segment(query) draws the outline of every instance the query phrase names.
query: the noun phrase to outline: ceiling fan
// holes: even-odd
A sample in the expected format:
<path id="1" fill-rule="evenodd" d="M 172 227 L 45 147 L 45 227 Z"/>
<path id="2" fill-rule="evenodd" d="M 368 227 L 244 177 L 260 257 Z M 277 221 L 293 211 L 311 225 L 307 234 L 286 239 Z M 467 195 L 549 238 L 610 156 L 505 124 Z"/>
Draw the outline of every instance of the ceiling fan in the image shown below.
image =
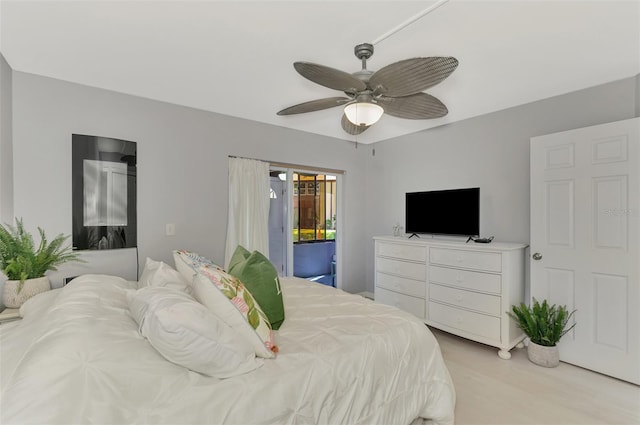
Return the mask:
<path id="1" fill-rule="evenodd" d="M 344 105 L 344 111 L 341 122 L 342 128 L 348 133 L 354 135 L 360 134 L 380 119 L 383 113 L 400 118 L 411 119 L 430 119 L 444 117 L 448 112 L 446 106 L 436 98 L 423 91 L 443 81 L 458 67 L 458 61 L 453 57 L 422 57 L 407 59 L 390 64 L 377 71 L 371 71 L 366 68 L 366 62 L 373 54 L 374 48 L 372 44 L 365 43 L 355 46 L 354 52 L 356 57 L 362 61 L 362 69 L 352 74 L 325 66 L 307 62 L 295 62 L 294 67 L 299 74 L 311 81 L 326 87 L 344 92 L 348 97 L 333 97 L 309 101 L 283 109 L 277 115 L 291 115 L 316 111 Z"/>

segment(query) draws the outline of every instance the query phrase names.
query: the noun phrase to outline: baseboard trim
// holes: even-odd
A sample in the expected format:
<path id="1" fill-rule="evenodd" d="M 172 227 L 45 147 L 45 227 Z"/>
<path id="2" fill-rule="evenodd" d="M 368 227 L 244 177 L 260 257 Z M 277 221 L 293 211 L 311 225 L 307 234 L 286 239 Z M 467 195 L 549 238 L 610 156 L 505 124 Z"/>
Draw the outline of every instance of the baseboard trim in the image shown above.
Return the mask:
<path id="1" fill-rule="evenodd" d="M 372 292 L 366 291 L 362 291 L 364 292 L 360 292 L 356 294 L 359 295 L 365 298 L 372 300 L 374 300 L 374 293 Z"/>

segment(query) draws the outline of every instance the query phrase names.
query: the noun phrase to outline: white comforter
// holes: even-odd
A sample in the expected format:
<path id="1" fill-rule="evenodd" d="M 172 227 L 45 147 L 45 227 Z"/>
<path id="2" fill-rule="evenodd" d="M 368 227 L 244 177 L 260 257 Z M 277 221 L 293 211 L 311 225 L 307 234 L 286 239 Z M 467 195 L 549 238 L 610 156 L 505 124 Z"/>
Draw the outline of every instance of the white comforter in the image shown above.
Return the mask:
<path id="1" fill-rule="evenodd" d="M 264 360 L 264 365 L 251 373 L 223 380 L 202 376 L 167 361 L 141 336 L 128 310 L 125 292 L 136 285 L 116 277 L 87 275 L 73 281 L 63 289 L 36 297 L 23 307 L 24 320 L 0 327 L 1 379 L 0 424 L 74 424 L 78 423 L 123 424 L 157 423 L 178 424 L 198 423 L 259 424 L 409 424 L 416 417 L 429 418 L 437 424 L 452 424 L 455 393 L 435 338 L 420 321 L 398 310 L 335 289 L 293 278 L 282 279 L 286 319 L 275 337 L 281 351 L 275 360 Z"/>

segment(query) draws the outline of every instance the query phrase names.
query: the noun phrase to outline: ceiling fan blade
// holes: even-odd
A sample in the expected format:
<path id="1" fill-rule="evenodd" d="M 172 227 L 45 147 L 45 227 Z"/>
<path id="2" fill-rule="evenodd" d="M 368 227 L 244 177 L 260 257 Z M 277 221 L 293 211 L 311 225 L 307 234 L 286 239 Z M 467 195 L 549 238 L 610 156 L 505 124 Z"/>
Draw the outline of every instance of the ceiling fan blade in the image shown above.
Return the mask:
<path id="1" fill-rule="evenodd" d="M 317 111 L 330 108 L 337 106 L 343 105 L 353 100 L 345 97 L 330 97 L 332 98 L 327 98 L 310 101 L 299 104 L 289 107 L 277 112 L 277 115 L 290 115 L 310 112 Z"/>
<path id="2" fill-rule="evenodd" d="M 356 135 L 360 134 L 369 128 L 369 126 L 362 126 L 356 125 L 349 121 L 345 114 L 343 113 L 341 124 L 344 131 L 352 135 Z"/>
<path id="3" fill-rule="evenodd" d="M 361 80 L 348 73 L 332 68 L 321 65 L 305 62 L 295 62 L 294 67 L 299 74 L 311 81 L 326 87 L 345 92 L 355 93 L 366 89 L 366 84 Z"/>
<path id="4" fill-rule="evenodd" d="M 399 61 L 384 67 L 373 74 L 368 81 L 371 88 L 376 94 L 380 94 L 391 97 L 403 97 L 421 92 L 439 83 L 448 77 L 458 67 L 458 61 L 453 57 L 427 57 L 423 58 L 415 58 Z"/>
<path id="5" fill-rule="evenodd" d="M 407 119 L 428 119 L 439 118 L 447 115 L 448 110 L 442 102 L 433 96 L 425 93 L 418 93 L 413 95 L 402 97 L 391 97 L 381 96 L 376 100 L 384 109 L 385 113 L 397 117 Z"/>

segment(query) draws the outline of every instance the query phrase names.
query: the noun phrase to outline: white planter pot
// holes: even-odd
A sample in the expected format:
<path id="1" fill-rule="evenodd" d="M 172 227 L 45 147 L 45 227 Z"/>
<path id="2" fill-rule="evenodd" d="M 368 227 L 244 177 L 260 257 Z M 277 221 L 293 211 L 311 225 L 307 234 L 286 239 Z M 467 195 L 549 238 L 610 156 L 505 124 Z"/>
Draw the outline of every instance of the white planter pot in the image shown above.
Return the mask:
<path id="1" fill-rule="evenodd" d="M 550 368 L 559 366 L 559 353 L 557 345 L 551 347 L 539 345 L 530 341 L 527 347 L 527 352 L 529 360 L 534 363 L 541 366 Z"/>
<path id="2" fill-rule="evenodd" d="M 40 293 L 51 289 L 50 282 L 48 277 L 40 277 L 42 278 L 29 279 L 25 280 L 21 291 L 18 294 L 18 289 L 20 282 L 19 280 L 9 280 L 5 281 L 3 291 L 3 304 L 8 308 L 20 308 L 23 303 L 28 299 Z"/>

